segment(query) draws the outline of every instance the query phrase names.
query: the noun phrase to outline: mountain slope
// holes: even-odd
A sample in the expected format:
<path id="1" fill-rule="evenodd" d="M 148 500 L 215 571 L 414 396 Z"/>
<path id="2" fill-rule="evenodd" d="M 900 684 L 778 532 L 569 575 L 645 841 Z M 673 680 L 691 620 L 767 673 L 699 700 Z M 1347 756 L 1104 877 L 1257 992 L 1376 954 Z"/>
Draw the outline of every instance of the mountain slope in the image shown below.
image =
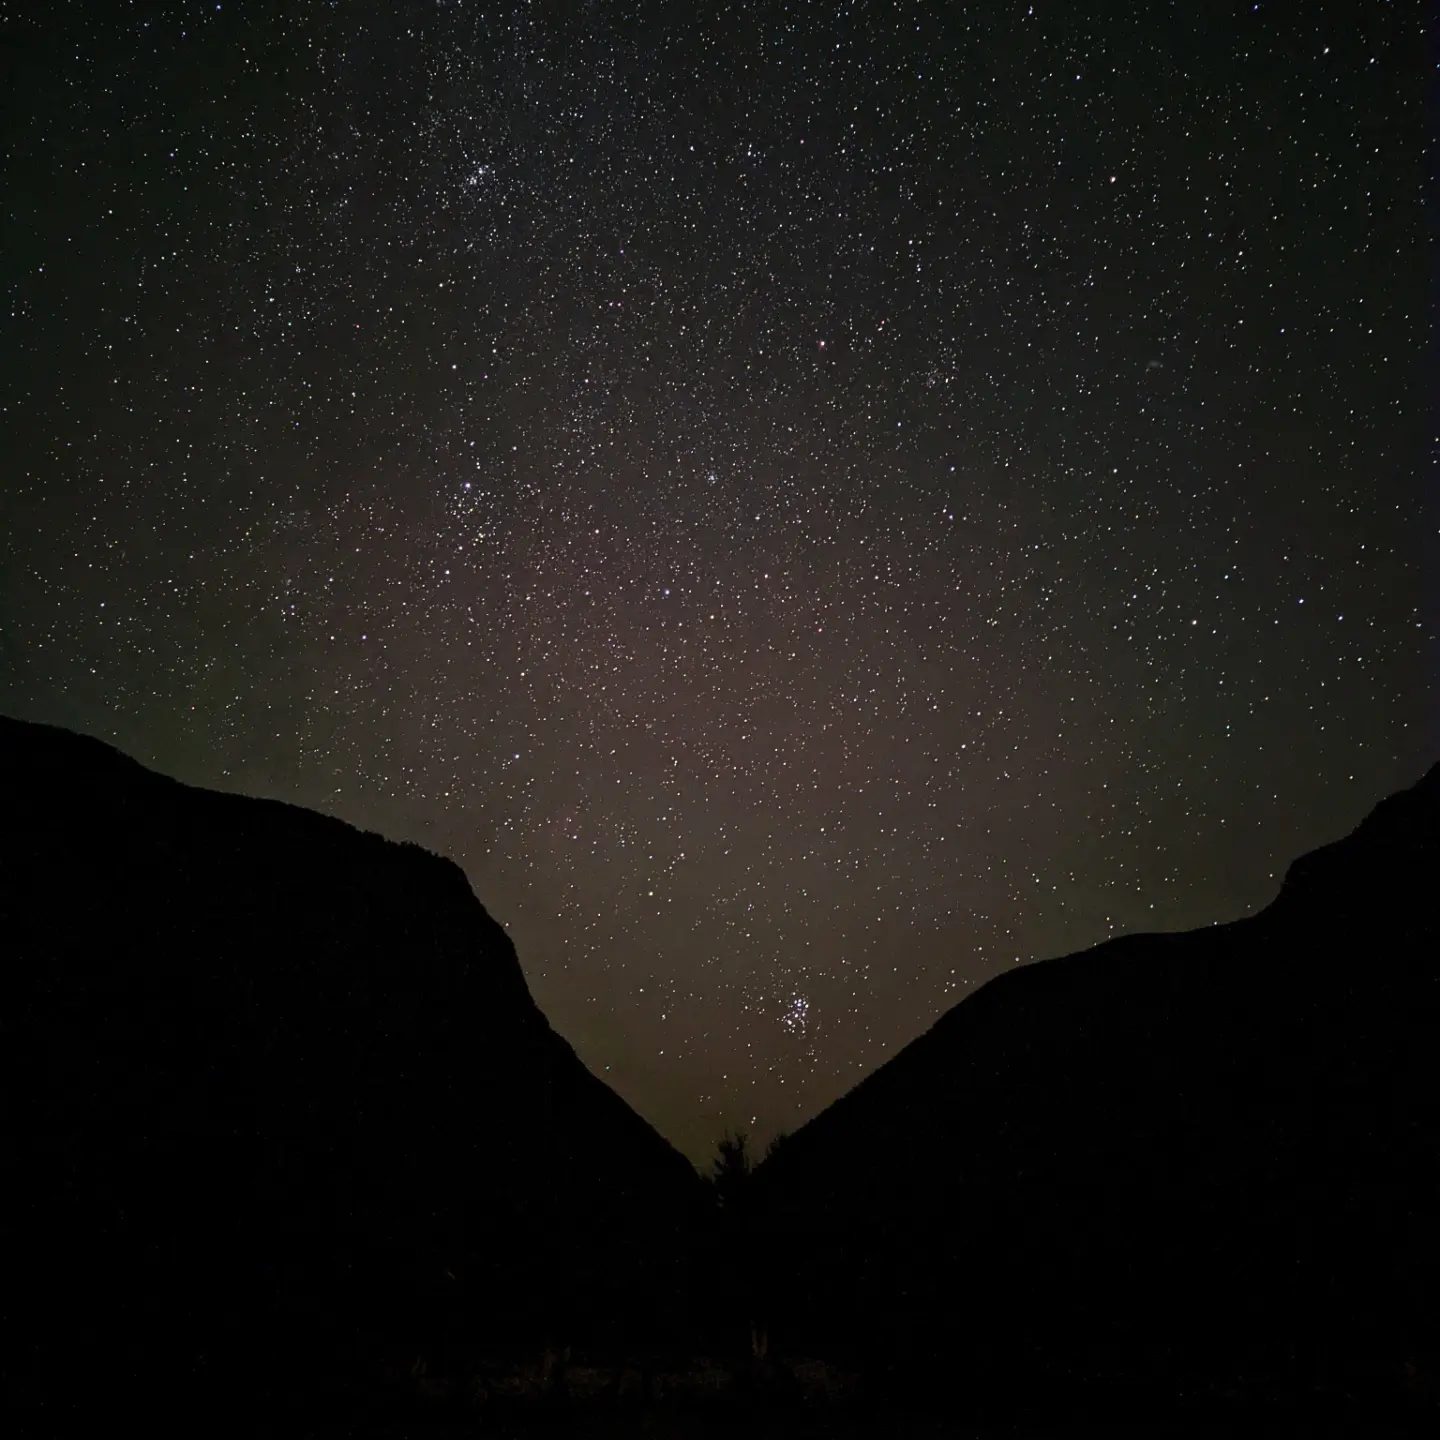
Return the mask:
<path id="1" fill-rule="evenodd" d="M 752 1219 L 767 1248 L 758 1277 L 780 1341 L 826 1346 L 912 1387 L 945 1377 L 958 1391 L 1070 1395 L 1079 1387 L 1151 1388 L 1176 1400 L 1222 1390 L 1290 1397 L 1394 1394 L 1408 1365 L 1436 1352 L 1437 1215 L 1440 1211 L 1440 949 L 1435 896 L 1440 863 L 1440 766 L 1412 789 L 1383 802 L 1352 835 L 1294 863 L 1274 904 L 1253 918 L 1189 933 L 1123 937 L 1078 955 L 1025 967 L 993 980 L 797 1134 L 758 1172 Z"/>
<path id="2" fill-rule="evenodd" d="M 371 1374 L 382 1353 L 456 1342 L 527 1344 L 655 1336 L 674 1324 L 684 1304 L 684 1244 L 704 1197 L 692 1167 L 580 1062 L 531 1001 L 512 945 L 451 862 L 291 806 L 192 789 L 152 773 L 94 739 L 0 719 L 0 1039 L 5 1053 L 5 1293 L 27 1339 L 1 1361 L 13 1402 L 50 1408 L 70 1402 L 79 1376 L 93 1393 L 264 1394 L 291 1399 L 324 1376 Z"/>

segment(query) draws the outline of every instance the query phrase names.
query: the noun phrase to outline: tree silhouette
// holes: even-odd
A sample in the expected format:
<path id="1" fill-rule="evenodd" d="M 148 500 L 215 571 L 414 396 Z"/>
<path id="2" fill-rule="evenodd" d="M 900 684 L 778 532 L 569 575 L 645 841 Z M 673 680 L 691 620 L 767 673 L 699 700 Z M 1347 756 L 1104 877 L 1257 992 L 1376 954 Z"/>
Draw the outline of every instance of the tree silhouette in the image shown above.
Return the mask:
<path id="1" fill-rule="evenodd" d="M 708 1178 L 715 1204 L 715 1222 L 707 1288 L 711 1320 L 722 1343 L 738 1350 L 746 1347 L 752 1357 L 762 1355 L 766 1346 L 764 1327 L 756 1322 L 754 1304 L 754 1248 L 747 1202 L 753 1169 L 747 1132 L 727 1133 L 719 1140 Z"/>
<path id="2" fill-rule="evenodd" d="M 733 1135 L 727 1132 L 719 1141 L 710 1179 L 717 1204 L 722 1211 L 734 1211 L 752 1173 L 752 1167 L 748 1147 L 748 1133 L 740 1132 Z"/>

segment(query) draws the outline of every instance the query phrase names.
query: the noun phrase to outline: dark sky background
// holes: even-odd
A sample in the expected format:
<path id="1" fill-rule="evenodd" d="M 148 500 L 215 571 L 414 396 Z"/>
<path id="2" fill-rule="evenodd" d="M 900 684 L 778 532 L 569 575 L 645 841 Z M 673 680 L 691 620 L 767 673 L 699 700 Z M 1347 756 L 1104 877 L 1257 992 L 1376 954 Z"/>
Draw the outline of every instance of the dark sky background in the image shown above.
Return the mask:
<path id="1" fill-rule="evenodd" d="M 291 800 L 452 855 L 514 938 L 536 999 L 594 1069 L 697 1158 L 727 1125 L 767 1135 L 812 1115 L 995 972 L 1127 931 L 1230 919 L 1269 900 L 1290 857 L 1340 834 L 1434 758 L 1433 618 L 1421 476 L 1427 434 L 1424 6 L 1404 3 L 621 4 L 617 3 L 53 4 L 3 14 L 0 710 L 86 730 L 187 781 Z"/>

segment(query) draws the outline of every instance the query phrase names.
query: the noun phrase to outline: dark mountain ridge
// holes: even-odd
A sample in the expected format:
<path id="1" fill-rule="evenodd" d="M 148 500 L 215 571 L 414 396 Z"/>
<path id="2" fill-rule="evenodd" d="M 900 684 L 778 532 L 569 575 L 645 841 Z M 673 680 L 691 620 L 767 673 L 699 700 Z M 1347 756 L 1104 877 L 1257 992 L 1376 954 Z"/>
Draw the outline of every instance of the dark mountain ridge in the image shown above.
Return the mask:
<path id="1" fill-rule="evenodd" d="M 1370 1402 L 1399 1392 L 1440 1355 L 1433 1297 L 1440 1270 L 1435 1221 L 1440 1208 L 1440 973 L 1435 878 L 1440 872 L 1440 765 L 1409 790 L 1383 801 L 1353 834 L 1294 862 L 1273 904 L 1251 918 L 1192 932 L 1120 937 L 1077 955 L 1026 966 L 993 980 L 791 1138 L 756 1175 L 752 1221 L 766 1254 L 757 1279 L 779 1337 L 846 1356 L 913 1389 L 938 1383 L 1001 1398 L 1122 1388 L 1185 1403 L 1220 1393 Z"/>
<path id="2" fill-rule="evenodd" d="M 1272 904 L 1250 918 L 1189 933 L 1129 936 L 997 977 L 782 1145 L 719 1220 L 691 1166 L 578 1061 L 531 1000 L 512 945 L 451 862 L 292 806 L 187 788 L 88 738 L 0 718 L 0 1046 L 7 1066 L 3 1297 L 13 1339 L 0 1361 L 7 1406 L 54 1425 L 82 1401 L 115 1414 L 242 1420 L 367 1413 L 377 1375 L 422 1353 L 457 1376 L 478 1351 L 576 1345 L 622 1357 L 768 1324 L 773 1353 L 823 1355 L 887 1393 L 946 1412 L 1096 1409 L 1316 1404 L 1374 1412 L 1422 1388 L 1440 1353 L 1434 1295 L 1440 1282 L 1440 975 L 1434 881 L 1440 856 L 1440 768 L 1378 806 L 1351 836 L 1295 861 Z"/>
<path id="3" fill-rule="evenodd" d="M 194 789 L 155 774 L 96 740 L 0 718 L 0 1037 L 6 1064 L 4 1291 L 19 1339 L 1 1362 L 10 1404 L 51 1413 L 85 1391 L 126 1413 L 128 1397 L 152 1414 L 160 1396 L 237 1392 L 262 1409 L 345 1384 L 396 1355 L 457 1341 L 536 1347 L 555 1342 L 646 1343 L 684 1319 L 686 1239 L 706 1200 L 692 1166 L 582 1064 L 532 1002 L 512 945 L 453 863 L 293 806 Z"/>

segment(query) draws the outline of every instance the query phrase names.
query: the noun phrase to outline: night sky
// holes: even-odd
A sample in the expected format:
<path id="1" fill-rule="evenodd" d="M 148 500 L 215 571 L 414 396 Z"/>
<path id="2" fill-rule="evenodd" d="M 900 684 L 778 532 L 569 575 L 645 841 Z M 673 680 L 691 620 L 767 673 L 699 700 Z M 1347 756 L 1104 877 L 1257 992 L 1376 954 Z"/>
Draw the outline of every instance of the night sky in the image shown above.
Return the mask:
<path id="1" fill-rule="evenodd" d="M 453 856 L 514 939 L 536 1000 L 591 1066 L 697 1159 L 728 1125 L 766 1136 L 811 1116 L 994 973 L 1133 929 L 1192 927 L 1259 908 L 1296 852 L 1337 837 L 1434 758 L 1432 530 L 1420 483 L 1427 434 L 1424 6 L 1404 3 L 615 4 L 611 3 L 56 4 L 0 14 L 3 114 L 0 556 L 0 711 L 84 729 L 189 782 L 287 799 Z"/>

